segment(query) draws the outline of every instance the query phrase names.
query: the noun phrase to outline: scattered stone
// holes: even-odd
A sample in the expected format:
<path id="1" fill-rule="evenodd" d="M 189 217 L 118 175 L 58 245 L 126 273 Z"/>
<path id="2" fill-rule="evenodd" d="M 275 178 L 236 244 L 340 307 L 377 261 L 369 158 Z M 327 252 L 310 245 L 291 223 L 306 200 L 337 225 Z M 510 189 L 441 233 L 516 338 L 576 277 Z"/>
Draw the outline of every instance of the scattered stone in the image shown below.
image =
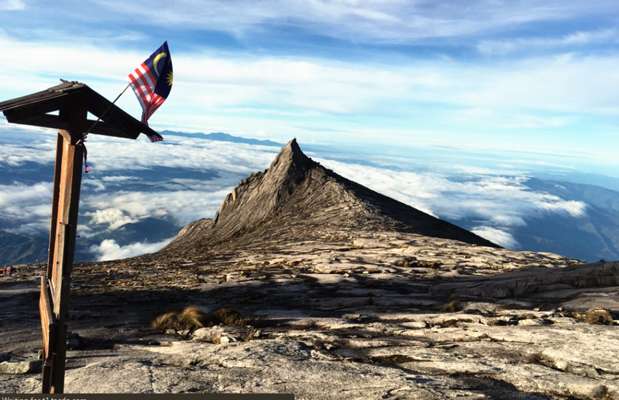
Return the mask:
<path id="1" fill-rule="evenodd" d="M 21 374 L 36 373 L 41 371 L 42 361 L 38 360 L 28 360 L 26 361 L 5 361 L 0 363 L 0 374 Z"/>
<path id="2" fill-rule="evenodd" d="M 428 327 L 428 326 L 427 322 L 423 321 L 407 321 L 400 324 L 404 327 L 414 329 L 424 329 Z"/>
<path id="3" fill-rule="evenodd" d="M 491 320 L 488 323 L 488 325 L 495 326 L 512 326 L 519 325 L 521 319 L 517 316 L 505 316 L 507 317 L 502 317 Z"/>
<path id="4" fill-rule="evenodd" d="M 470 302 L 465 304 L 461 311 L 468 313 L 477 313 L 481 315 L 488 316 L 495 316 L 498 308 L 496 304 L 490 303 L 474 302 Z"/>
<path id="5" fill-rule="evenodd" d="M 198 341 L 218 344 L 223 335 L 224 331 L 220 326 L 216 326 L 209 328 L 202 328 L 194 332 L 192 338 L 193 340 Z"/>
<path id="6" fill-rule="evenodd" d="M 517 321 L 517 325 L 522 326 L 540 326 L 545 324 L 542 319 L 522 319 Z"/>
<path id="7" fill-rule="evenodd" d="M 220 336 L 217 344 L 226 345 L 231 342 L 231 339 L 227 336 Z"/>

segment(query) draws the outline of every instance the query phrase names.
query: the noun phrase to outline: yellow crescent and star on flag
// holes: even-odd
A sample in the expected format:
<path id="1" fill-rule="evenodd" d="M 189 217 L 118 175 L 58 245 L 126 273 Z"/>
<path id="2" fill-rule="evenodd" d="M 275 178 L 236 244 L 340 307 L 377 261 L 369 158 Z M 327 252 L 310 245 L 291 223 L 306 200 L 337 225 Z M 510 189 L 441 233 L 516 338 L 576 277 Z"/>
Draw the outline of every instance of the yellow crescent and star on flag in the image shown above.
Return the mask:
<path id="1" fill-rule="evenodd" d="M 161 59 L 167 57 L 167 53 L 163 52 L 159 52 L 155 57 L 153 61 L 154 71 L 158 78 L 160 74 L 158 64 Z M 167 83 L 171 88 L 173 81 L 173 72 L 172 73 L 171 69 L 165 78 Z"/>

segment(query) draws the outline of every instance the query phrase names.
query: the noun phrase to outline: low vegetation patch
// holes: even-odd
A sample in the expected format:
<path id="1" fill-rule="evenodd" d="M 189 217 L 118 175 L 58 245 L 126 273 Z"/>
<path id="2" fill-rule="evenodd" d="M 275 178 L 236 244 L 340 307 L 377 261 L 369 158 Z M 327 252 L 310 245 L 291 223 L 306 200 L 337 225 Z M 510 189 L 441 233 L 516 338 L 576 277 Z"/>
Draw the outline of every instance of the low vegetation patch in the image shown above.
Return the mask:
<path id="1" fill-rule="evenodd" d="M 206 313 L 196 306 L 189 306 L 181 310 L 169 311 L 156 317 L 151 323 L 151 328 L 164 332 L 170 329 L 177 331 L 193 331 L 200 328 L 217 325 L 230 326 L 244 326 L 249 322 L 238 311 L 228 308 L 221 308 L 216 310 L 211 313 Z"/>
<path id="2" fill-rule="evenodd" d="M 441 309 L 442 312 L 452 313 L 460 311 L 464 308 L 463 307 L 459 300 L 455 299 L 453 299 L 447 303 L 442 306 Z"/>
<path id="3" fill-rule="evenodd" d="M 189 306 L 184 309 L 179 311 L 169 311 L 156 317 L 151 323 L 152 328 L 162 331 L 170 329 L 177 331 L 189 330 L 190 331 L 206 326 L 208 319 L 208 315 L 195 306 Z"/>
<path id="4" fill-rule="evenodd" d="M 215 325 L 236 326 L 244 326 L 247 324 L 248 320 L 241 315 L 238 311 L 228 308 L 221 308 L 214 311 L 210 316 L 210 323 Z"/>
<path id="5" fill-rule="evenodd" d="M 595 308 L 587 311 L 583 313 L 577 313 L 573 316 L 578 320 L 591 324 L 600 325 L 612 325 L 614 322 L 613 316 L 609 310 L 601 308 Z"/>

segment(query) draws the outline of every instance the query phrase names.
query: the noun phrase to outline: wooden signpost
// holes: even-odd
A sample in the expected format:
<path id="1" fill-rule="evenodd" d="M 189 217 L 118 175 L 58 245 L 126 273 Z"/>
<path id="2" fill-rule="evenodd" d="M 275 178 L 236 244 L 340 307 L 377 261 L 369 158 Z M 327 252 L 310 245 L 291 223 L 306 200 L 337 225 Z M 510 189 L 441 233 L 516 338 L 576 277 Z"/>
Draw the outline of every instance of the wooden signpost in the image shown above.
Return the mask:
<path id="1" fill-rule="evenodd" d="M 42 273 L 39 306 L 41 321 L 43 348 L 43 393 L 63 394 L 66 352 L 66 338 L 72 267 L 75 247 L 81 181 L 85 147 L 84 143 L 85 135 L 89 133 L 132 139 L 136 139 L 141 132 L 148 135 L 157 134 L 154 130 L 132 117 L 83 83 L 64 82 L 41 92 L 0 103 L 0 108 L 9 122 L 14 123 L 59 129 L 56 151 L 48 262 L 46 270 Z M 88 120 L 88 113 L 98 117 L 96 121 Z"/>

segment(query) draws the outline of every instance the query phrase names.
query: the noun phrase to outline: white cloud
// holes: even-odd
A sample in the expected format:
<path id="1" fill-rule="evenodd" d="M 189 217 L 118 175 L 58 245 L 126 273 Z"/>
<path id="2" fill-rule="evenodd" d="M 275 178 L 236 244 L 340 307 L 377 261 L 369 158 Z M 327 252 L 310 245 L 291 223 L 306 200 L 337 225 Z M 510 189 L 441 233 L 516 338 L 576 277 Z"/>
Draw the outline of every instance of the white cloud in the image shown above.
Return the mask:
<path id="1" fill-rule="evenodd" d="M 114 211 L 109 211 L 102 215 L 100 221 L 110 224 L 110 229 L 115 229 L 131 221 L 148 217 L 160 217 L 171 215 L 183 225 L 201 218 L 214 216 L 225 196 L 231 191 L 232 187 L 219 190 L 209 190 L 205 188 L 195 187 L 190 190 L 184 190 L 147 192 L 111 193 L 86 200 L 87 208 L 94 209 L 112 206 Z"/>
<path id="2" fill-rule="evenodd" d="M 520 176 L 496 176 L 492 175 L 462 176 L 451 177 L 445 174 L 398 171 L 339 162 L 331 160 L 321 160 L 322 164 L 342 175 L 366 186 L 380 193 L 387 195 L 437 217 L 454 221 L 465 220 L 484 221 L 484 226 L 475 228 L 505 243 L 511 243 L 508 247 L 517 245 L 516 241 L 510 242 L 510 230 L 526 225 L 526 219 L 551 213 L 563 214 L 577 219 L 586 215 L 586 204 L 582 202 L 562 199 L 557 196 L 542 192 L 534 192 L 526 186 L 527 178 Z"/>
<path id="3" fill-rule="evenodd" d="M 158 251 L 169 243 L 173 239 L 171 238 L 160 242 L 152 243 L 148 243 L 138 242 L 123 246 L 118 245 L 115 240 L 108 239 L 104 240 L 97 246 L 92 246 L 90 250 L 97 255 L 97 261 L 106 261 L 127 258 Z"/>
<path id="4" fill-rule="evenodd" d="M 4 218 L 10 221 L 15 228 L 10 229 L 18 233 L 28 233 L 39 232 L 43 230 L 47 230 L 49 226 L 51 193 L 51 183 L 40 182 L 32 185 L 28 185 L 20 183 L 16 183 L 8 185 L 4 184 L 0 186 L 0 217 Z"/>
<path id="5" fill-rule="evenodd" d="M 612 28 L 589 31 L 578 31 L 558 37 L 538 37 L 516 38 L 509 38 L 502 40 L 483 40 L 477 45 L 477 49 L 480 53 L 491 56 L 502 55 L 521 51 L 544 50 L 550 49 L 561 50 L 576 46 L 583 46 L 595 44 L 602 44 L 607 45 L 619 42 L 619 30 Z"/>
<path id="6" fill-rule="evenodd" d="M 54 159 L 54 154 L 55 144 L 51 144 L 55 138 L 51 135 L 32 133 L 24 130 L 22 135 L 26 136 L 23 140 L 20 144 L 3 144 L 0 148 L 0 164 L 6 164 L 12 167 L 17 167 L 27 162 L 33 162 L 42 164 L 49 163 L 53 163 Z M 27 136 L 31 134 L 36 136 L 40 140 L 37 142 L 32 142 Z"/>
<path id="7" fill-rule="evenodd" d="M 51 198 L 51 185 L 47 183 L 42 182 L 32 185 L 26 185 L 18 183 L 11 185 L 0 185 L 0 206 L 5 210 L 14 207 L 22 207 L 27 204 L 38 201 L 43 198 L 47 199 Z"/>
<path id="8" fill-rule="evenodd" d="M 157 167 L 186 168 L 201 171 L 212 169 L 225 176 L 250 173 L 260 166 L 267 164 L 277 150 L 273 148 L 263 148 L 240 144 L 232 145 L 228 143 L 170 136 L 165 138 L 165 143 L 151 144 L 146 138 L 142 137 L 137 141 L 107 138 L 93 135 L 89 138 L 88 147 L 89 161 L 94 164 L 94 171 L 89 176 L 96 179 L 98 172 L 109 171 L 126 171 L 138 169 L 149 169 Z M 108 179 L 118 180 L 118 177 L 109 177 Z"/>
<path id="9" fill-rule="evenodd" d="M 515 127 L 529 128 L 566 126 L 571 120 L 527 115 L 523 121 L 523 110 L 574 112 L 578 114 L 611 114 L 619 108 L 619 97 L 612 88 L 619 85 L 619 75 L 615 73 L 618 57 L 611 55 L 581 57 L 533 58 L 508 63 L 476 64 L 440 61 L 377 64 L 288 57 L 260 56 L 245 57 L 197 51 L 191 53 L 174 53 L 175 85 L 170 99 L 153 118 L 153 122 L 185 129 L 244 131 L 259 135 L 262 129 L 278 135 L 301 132 L 287 121 L 296 118 L 314 118 L 335 113 L 365 115 L 368 119 L 394 114 L 404 116 L 411 110 L 389 107 L 384 104 L 437 103 L 457 108 L 488 109 L 496 113 L 494 119 L 499 121 L 512 114 L 516 120 Z M 86 43 L 81 44 L 26 41 L 7 36 L 0 36 L 0 51 L 4 54 L 12 54 L 11 58 L 0 59 L 0 76 L 5 84 L 2 91 L 19 95 L 57 83 L 48 76 L 71 78 L 84 77 L 94 82 L 93 87 L 109 97 L 115 96 L 122 87 L 127 72 L 144 58 L 144 54 L 129 50 L 114 50 Z M 128 93 L 119 103 L 135 115 L 139 115 L 139 103 Z M 347 131 L 354 131 L 357 127 L 347 126 Z"/>
<path id="10" fill-rule="evenodd" d="M 518 242 L 516 241 L 510 233 L 493 227 L 485 226 L 480 226 L 472 229 L 471 231 L 476 234 L 494 243 L 506 248 L 513 249 L 517 249 L 519 246 Z"/>
<path id="11" fill-rule="evenodd" d="M 558 202 L 550 201 L 542 204 L 541 208 L 551 211 L 556 211 L 565 213 L 572 217 L 576 218 L 584 216 L 586 212 L 586 206 L 583 202 L 577 201 L 564 201 Z M 548 196 L 553 200 L 556 196 Z"/>
<path id="12" fill-rule="evenodd" d="M 98 192 L 103 191 L 107 188 L 106 187 L 100 180 L 94 179 L 87 179 L 82 181 L 83 185 L 90 186 L 92 187 L 94 191 Z"/>
<path id="13" fill-rule="evenodd" d="M 97 224 L 108 224 L 108 230 L 114 230 L 119 228 L 125 225 L 137 222 L 137 220 L 124 213 L 123 211 L 115 208 L 106 208 L 108 209 L 96 210 L 93 212 L 88 214 L 92 223 Z"/>
<path id="14" fill-rule="evenodd" d="M 25 1 L 21 0 L 0 0 L 0 11 L 13 11 L 24 10 L 26 7 Z"/>
<path id="15" fill-rule="evenodd" d="M 241 56 L 197 50 L 191 53 L 178 52 L 174 54 L 176 81 L 170 98 L 151 120 L 154 127 L 202 131 L 249 132 L 253 135 L 286 140 L 293 136 L 305 141 L 377 143 L 378 138 L 410 144 L 438 144 L 561 152 L 614 163 L 615 158 L 609 148 L 600 148 L 593 139 L 581 146 L 582 141 L 556 141 L 560 129 L 568 132 L 586 121 L 594 136 L 598 128 L 605 131 L 605 120 L 619 114 L 619 93 L 612 88 L 619 87 L 618 56 L 612 54 L 571 57 L 541 57 L 509 62 L 476 64 L 442 60 L 384 63 L 339 62 L 314 58 L 266 56 Z M 127 71 L 143 59 L 145 54 L 125 49 L 113 49 L 91 43 L 28 41 L 0 34 L 0 52 L 13 55 L 9 58 L 0 58 L 0 80 L 6 83 L 3 87 L 4 97 L 18 96 L 56 84 L 54 76 L 87 80 L 93 88 L 112 99 L 124 85 Z M 125 139 L 109 149 L 127 156 L 119 161 L 128 165 L 155 150 L 145 146 L 130 154 L 136 148 Z M 23 150 L 15 146 L 0 150 L 0 159 L 15 166 L 25 161 Z M 135 116 L 140 115 L 139 104 L 129 91 L 118 104 Z M 91 161 L 106 169 L 105 160 L 95 151 L 101 138 L 93 135 L 89 144 Z M 47 144 L 34 158 L 39 161 L 52 162 L 54 144 Z M 184 163 L 184 157 L 168 157 L 160 160 L 168 165 Z M 193 151 L 190 155 L 197 163 L 202 158 Z M 503 130 L 510 130 L 508 141 Z M 328 128 L 337 130 L 337 134 L 330 133 Z M 40 59 L 49 60 L 42 65 Z"/>
<path id="16" fill-rule="evenodd" d="M 127 176 L 105 176 L 101 178 L 102 181 L 107 182 L 124 182 L 137 179 L 135 177 Z"/>
<path id="17" fill-rule="evenodd" d="M 331 0 L 291 0 L 257 1 L 246 0 L 236 1 L 234 8 L 224 1 L 179 0 L 172 3 L 160 3 L 154 8 L 151 2 L 140 1 L 100 0 L 96 2 L 111 11 L 118 17 L 124 15 L 139 16 L 147 23 L 168 26 L 194 27 L 226 31 L 242 39 L 254 33 L 260 33 L 265 26 L 294 26 L 317 34 L 355 42 L 392 43 L 408 43 L 431 38 L 459 38 L 491 31 L 495 32 L 531 22 L 553 21 L 593 15 L 602 15 L 613 10 L 613 1 L 597 1 L 595 7 L 578 2 L 527 0 L 512 2 L 485 0 L 469 0 L 464 8 L 460 3 L 438 2 L 431 0 L 373 0 L 369 1 Z"/>

